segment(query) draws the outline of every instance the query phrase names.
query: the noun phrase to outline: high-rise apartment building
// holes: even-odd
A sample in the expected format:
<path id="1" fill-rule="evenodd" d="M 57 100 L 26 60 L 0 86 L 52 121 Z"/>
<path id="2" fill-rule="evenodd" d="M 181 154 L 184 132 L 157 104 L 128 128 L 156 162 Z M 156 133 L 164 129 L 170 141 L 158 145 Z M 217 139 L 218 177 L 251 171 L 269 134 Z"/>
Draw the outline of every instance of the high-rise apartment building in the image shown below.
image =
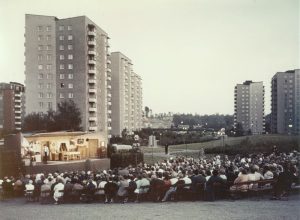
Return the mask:
<path id="1" fill-rule="evenodd" d="M 235 88 L 234 107 L 235 107 L 234 120 L 234 124 L 236 129 L 239 123 L 242 127 L 246 135 L 247 134 L 260 134 L 264 133 L 265 129 L 264 108 L 264 87 L 262 82 L 245 81 L 243 84 L 237 84 Z"/>
<path id="2" fill-rule="evenodd" d="M 132 61 L 127 57 L 123 54 L 119 52 L 112 52 L 111 57 L 112 65 L 111 63 L 112 75 L 112 134 L 117 136 L 121 136 L 124 129 L 125 129 L 129 132 L 140 129 L 142 126 L 142 82 L 141 77 L 137 74 L 133 72 Z"/>
<path id="3" fill-rule="evenodd" d="M 11 132 L 16 130 L 19 131 L 21 130 L 21 125 L 24 112 L 24 85 L 23 85 L 19 83 L 12 82 L 8 83 L 0 83 L 0 130 L 2 130 L 7 132 Z"/>
<path id="4" fill-rule="evenodd" d="M 106 131 L 110 132 L 111 127 L 110 123 L 111 119 L 110 108 L 111 110 L 111 102 L 109 101 L 111 94 L 111 86 L 110 82 L 111 78 L 109 43 L 108 42 L 108 34 L 88 18 L 84 16 L 62 19 L 51 16 L 30 15 L 26 15 L 25 36 L 25 54 L 26 114 L 34 112 L 46 112 L 51 109 L 55 110 L 58 103 L 68 100 L 73 100 L 81 110 L 82 126 L 85 131 Z"/>
<path id="5" fill-rule="evenodd" d="M 279 72 L 274 75 L 272 79 L 271 86 L 271 129 L 272 133 L 287 134 L 300 134 L 300 68 L 295 70 L 291 70 L 284 72 Z"/>

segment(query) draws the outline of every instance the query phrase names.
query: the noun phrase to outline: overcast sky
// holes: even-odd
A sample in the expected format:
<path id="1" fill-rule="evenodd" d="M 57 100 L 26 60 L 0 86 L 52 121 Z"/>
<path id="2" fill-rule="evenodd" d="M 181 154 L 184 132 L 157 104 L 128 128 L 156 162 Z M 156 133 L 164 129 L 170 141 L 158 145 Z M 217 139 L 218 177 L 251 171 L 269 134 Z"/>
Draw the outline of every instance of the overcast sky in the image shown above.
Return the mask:
<path id="1" fill-rule="evenodd" d="M 104 0 L 69 0 L 19 0 L 0 0 L 0 70 L 1 82 L 15 81 L 24 83 L 24 36 L 25 14 L 31 14 L 50 15 L 62 18 L 85 15 L 95 22 L 108 33 L 110 37 L 111 51 L 120 51 L 132 59 L 134 71 L 142 76 L 143 82 L 143 89 L 144 105 L 149 107 L 155 112 L 178 112 L 208 114 L 218 113 L 223 114 L 233 114 L 234 85 L 246 80 L 263 81 L 266 88 L 266 113 L 270 113 L 270 82 L 272 77 L 276 72 L 299 68 L 299 0 Z"/>

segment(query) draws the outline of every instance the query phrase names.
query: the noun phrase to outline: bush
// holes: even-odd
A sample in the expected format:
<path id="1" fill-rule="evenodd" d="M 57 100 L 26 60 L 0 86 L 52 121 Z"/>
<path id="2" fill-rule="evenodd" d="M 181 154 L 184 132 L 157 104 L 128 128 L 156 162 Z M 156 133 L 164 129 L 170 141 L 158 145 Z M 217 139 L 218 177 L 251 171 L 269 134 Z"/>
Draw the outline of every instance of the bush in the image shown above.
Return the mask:
<path id="1" fill-rule="evenodd" d="M 300 151 L 299 150 L 300 146 L 300 139 L 296 137 L 285 138 L 279 139 L 256 141 L 258 142 L 251 141 L 249 137 L 247 137 L 240 142 L 240 144 L 233 145 L 229 145 L 225 144 L 225 147 L 220 146 L 211 148 L 206 148 L 205 151 L 206 154 L 225 154 L 229 155 L 244 154 L 255 153 L 268 152 L 272 152 L 274 144 L 280 152 L 290 152 L 294 150 Z"/>

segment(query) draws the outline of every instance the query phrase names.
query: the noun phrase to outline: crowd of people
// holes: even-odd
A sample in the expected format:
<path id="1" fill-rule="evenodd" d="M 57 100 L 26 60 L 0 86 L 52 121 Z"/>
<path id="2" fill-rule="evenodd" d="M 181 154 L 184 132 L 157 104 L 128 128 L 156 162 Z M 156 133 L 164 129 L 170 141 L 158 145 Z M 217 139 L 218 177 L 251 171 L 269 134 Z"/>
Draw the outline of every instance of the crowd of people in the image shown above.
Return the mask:
<path id="1" fill-rule="evenodd" d="M 119 202 L 123 203 L 130 202 L 140 202 L 145 197 L 156 202 L 165 202 L 173 200 L 181 200 L 183 197 L 195 200 L 205 199 L 210 200 L 216 199 L 216 190 L 215 186 L 218 185 L 218 195 L 225 198 L 231 195 L 231 192 L 244 192 L 249 190 L 249 184 L 242 184 L 250 181 L 269 180 L 275 180 L 271 185 L 273 193 L 272 199 L 280 199 L 288 194 L 292 184 L 299 185 L 299 171 L 300 153 L 296 151 L 288 153 L 281 153 L 275 151 L 269 154 L 236 155 L 235 157 L 229 159 L 227 155 L 221 156 L 217 155 L 210 158 L 196 158 L 180 156 L 152 164 L 140 164 L 136 167 L 130 166 L 123 168 L 108 170 L 94 171 L 83 171 L 46 173 L 40 173 L 33 175 L 22 175 L 18 178 L 12 177 L 4 177 L 0 182 L 1 198 L 8 198 L 11 196 L 21 196 L 25 194 L 26 198 L 30 201 L 53 202 L 57 204 L 61 202 L 76 202 L 80 201 L 89 202 L 101 200 L 105 203 L 110 203 Z M 259 187 L 254 182 L 250 187 Z"/>

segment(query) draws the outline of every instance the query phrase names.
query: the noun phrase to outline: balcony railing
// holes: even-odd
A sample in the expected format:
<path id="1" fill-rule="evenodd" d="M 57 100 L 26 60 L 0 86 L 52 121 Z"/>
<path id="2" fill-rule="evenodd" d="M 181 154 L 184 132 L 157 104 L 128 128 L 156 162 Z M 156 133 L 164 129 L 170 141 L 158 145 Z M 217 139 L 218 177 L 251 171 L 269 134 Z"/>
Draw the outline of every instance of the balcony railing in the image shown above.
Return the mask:
<path id="1" fill-rule="evenodd" d="M 89 69 L 88 72 L 90 74 L 96 74 L 96 69 Z"/>
<path id="2" fill-rule="evenodd" d="M 97 117 L 89 117 L 89 121 L 96 121 L 97 119 Z"/>
<path id="3" fill-rule="evenodd" d="M 95 98 L 89 98 L 88 100 L 90 101 L 88 102 L 95 103 L 97 102 L 97 99 Z"/>
<path id="4" fill-rule="evenodd" d="M 89 129 L 89 131 L 96 131 L 97 129 L 97 127 L 95 126 L 90 126 Z"/>
<path id="5" fill-rule="evenodd" d="M 88 50 L 88 54 L 91 55 L 96 55 L 96 51 L 94 50 Z"/>
<path id="6" fill-rule="evenodd" d="M 96 84 L 96 79 L 89 79 L 88 82 L 90 84 Z"/>
<path id="7" fill-rule="evenodd" d="M 88 64 L 96 65 L 96 61 L 94 60 L 88 60 Z"/>
<path id="8" fill-rule="evenodd" d="M 89 91 L 89 93 L 93 93 L 92 94 L 97 92 L 98 91 L 94 88 L 90 88 Z"/>
<path id="9" fill-rule="evenodd" d="M 92 36 L 96 36 L 96 31 L 94 30 L 95 31 L 89 30 L 88 33 L 88 35 Z"/>
<path id="10" fill-rule="evenodd" d="M 91 45 L 96 46 L 96 41 L 94 40 L 89 40 L 88 43 L 88 45 Z"/>
<path id="11" fill-rule="evenodd" d="M 97 108 L 95 107 L 90 107 L 89 110 L 89 112 L 96 112 L 97 110 Z"/>

